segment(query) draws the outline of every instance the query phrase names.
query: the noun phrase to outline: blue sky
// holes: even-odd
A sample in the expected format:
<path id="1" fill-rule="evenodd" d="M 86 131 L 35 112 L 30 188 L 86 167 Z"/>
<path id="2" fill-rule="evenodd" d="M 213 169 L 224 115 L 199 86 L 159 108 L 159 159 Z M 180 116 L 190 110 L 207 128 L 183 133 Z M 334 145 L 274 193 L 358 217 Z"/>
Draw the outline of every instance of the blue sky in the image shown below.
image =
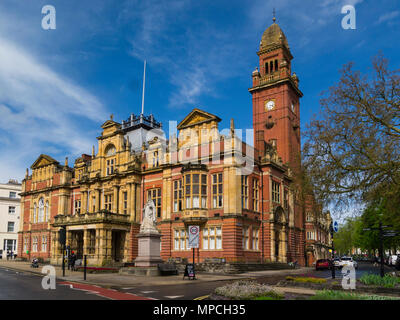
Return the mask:
<path id="1" fill-rule="evenodd" d="M 147 60 L 145 112 L 152 113 L 167 127 L 167 120 L 181 121 L 195 106 L 222 117 L 220 129 L 229 128 L 229 120 L 233 117 L 237 128 L 252 128 L 252 103 L 248 89 L 251 85 L 251 73 L 258 64 L 257 50 L 263 32 L 272 22 L 272 9 L 276 8 L 277 22 L 286 34 L 294 58 L 292 70 L 297 73 L 304 96 L 301 101 L 301 121 L 302 129 L 319 109 L 320 93 L 338 81 L 340 67 L 350 61 L 356 62 L 356 68 L 367 72 L 371 67 L 371 58 L 380 51 L 389 59 L 391 68 L 399 68 L 400 4 L 398 0 L 369 1 L 365 0 L 313 0 L 191 1 L 76 0 L 0 0 L 0 182 L 12 178 L 23 179 L 26 170 L 41 153 L 49 154 L 61 162 L 68 156 L 71 162 L 82 153 L 91 153 L 91 145 L 97 145 L 96 137 L 101 133 L 100 125 L 113 113 L 115 120 L 120 121 L 140 112 L 141 104 L 143 61 Z M 356 7 L 356 30 L 344 30 L 341 26 L 341 7 L 347 3 Z M 45 30 L 41 29 L 42 7 L 49 4 L 56 8 L 57 30 Z"/>

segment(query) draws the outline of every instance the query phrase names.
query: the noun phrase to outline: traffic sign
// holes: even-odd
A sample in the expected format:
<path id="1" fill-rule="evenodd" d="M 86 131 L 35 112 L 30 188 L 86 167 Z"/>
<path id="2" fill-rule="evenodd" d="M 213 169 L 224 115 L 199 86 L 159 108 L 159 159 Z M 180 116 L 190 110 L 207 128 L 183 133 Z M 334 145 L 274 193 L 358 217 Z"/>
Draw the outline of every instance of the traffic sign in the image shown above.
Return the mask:
<path id="1" fill-rule="evenodd" d="M 336 234 L 338 231 L 339 225 L 337 221 L 334 221 L 333 224 L 333 229 Z"/>
<path id="2" fill-rule="evenodd" d="M 189 248 L 199 248 L 199 239 L 200 227 L 196 225 L 192 225 L 194 226 L 189 226 L 188 231 L 189 229 Z"/>

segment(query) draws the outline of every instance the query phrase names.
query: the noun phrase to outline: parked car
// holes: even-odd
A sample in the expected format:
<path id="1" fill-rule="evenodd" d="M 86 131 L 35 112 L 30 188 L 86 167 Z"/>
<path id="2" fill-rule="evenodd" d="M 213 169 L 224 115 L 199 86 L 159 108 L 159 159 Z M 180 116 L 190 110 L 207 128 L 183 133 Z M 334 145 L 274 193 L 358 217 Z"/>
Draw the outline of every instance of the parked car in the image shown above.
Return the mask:
<path id="1" fill-rule="evenodd" d="M 317 259 L 315 266 L 317 271 L 320 270 L 327 270 L 331 269 L 332 265 L 332 263 L 330 259 L 319 259 L 318 261 Z"/>
<path id="2" fill-rule="evenodd" d="M 339 268 L 340 266 L 340 262 L 341 262 L 340 258 L 335 258 L 333 261 L 335 268 Z"/>
<path id="3" fill-rule="evenodd" d="M 395 266 L 398 259 L 400 255 L 391 255 L 389 258 L 389 265 L 391 266 Z"/>
<path id="4" fill-rule="evenodd" d="M 355 261 L 354 261 L 352 257 L 344 256 L 343 258 L 342 256 L 340 263 L 339 262 L 339 267 L 340 269 L 344 267 L 345 266 L 352 266 L 356 269 L 358 269 L 358 263 Z"/>

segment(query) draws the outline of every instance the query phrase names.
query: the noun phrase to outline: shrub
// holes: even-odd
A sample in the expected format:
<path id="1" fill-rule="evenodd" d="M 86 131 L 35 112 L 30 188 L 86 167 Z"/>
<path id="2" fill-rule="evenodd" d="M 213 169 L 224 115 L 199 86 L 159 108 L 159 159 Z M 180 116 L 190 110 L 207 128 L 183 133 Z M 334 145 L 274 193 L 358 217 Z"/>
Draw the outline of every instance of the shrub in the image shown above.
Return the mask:
<path id="1" fill-rule="evenodd" d="M 386 274 L 383 278 L 378 275 L 372 274 L 365 274 L 359 279 L 361 283 L 363 283 L 367 285 L 373 285 L 382 286 L 388 288 L 394 288 L 396 284 L 400 284 L 400 278 Z"/>
<path id="2" fill-rule="evenodd" d="M 313 300 L 400 300 L 400 298 L 395 297 L 391 297 L 372 295 L 362 295 L 358 294 L 332 290 L 325 290 L 321 291 L 317 291 L 317 293 L 313 296 L 308 299 Z"/>
<path id="3" fill-rule="evenodd" d="M 245 281 L 241 280 L 215 289 L 215 294 L 223 296 L 233 299 L 245 300 L 249 300 L 258 298 L 264 300 L 270 299 L 268 298 L 277 299 L 283 299 L 284 297 L 280 294 L 274 291 L 271 287 L 252 281 Z"/>
<path id="4" fill-rule="evenodd" d="M 310 277 L 297 277 L 287 276 L 286 279 L 287 280 L 296 282 L 301 283 L 313 283 L 322 284 L 327 282 L 327 280 L 326 279 Z"/>

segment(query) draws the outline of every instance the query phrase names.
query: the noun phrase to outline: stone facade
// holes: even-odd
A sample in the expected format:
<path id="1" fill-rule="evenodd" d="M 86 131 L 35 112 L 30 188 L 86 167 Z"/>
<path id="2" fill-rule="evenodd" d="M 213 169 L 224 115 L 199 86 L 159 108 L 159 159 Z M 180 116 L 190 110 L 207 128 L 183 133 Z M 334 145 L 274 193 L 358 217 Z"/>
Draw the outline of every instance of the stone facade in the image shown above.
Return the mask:
<path id="1" fill-rule="evenodd" d="M 31 167 L 32 173 L 27 172 L 22 188 L 22 222 L 19 237 L 19 255 L 26 258 L 37 256 L 55 263 L 61 263 L 61 248 L 58 241 L 58 230 L 65 226 L 67 231 L 67 244 L 80 256 L 87 255 L 89 264 L 96 265 L 132 263 L 138 255 L 138 237 L 144 204 L 150 199 L 156 204 L 157 227 L 161 235 L 161 255 L 162 259 L 192 259 L 193 251 L 188 248 L 188 225 L 200 225 L 200 247 L 194 251 L 196 261 L 219 259 L 228 262 L 286 262 L 297 261 L 304 266 L 306 258 L 305 243 L 304 207 L 294 186 L 294 171 L 300 163 L 300 117 L 299 100 L 302 94 L 298 88 L 298 79 L 291 71 L 290 62 L 292 58 L 285 36 L 275 23 L 264 33 L 258 54 L 260 58 L 260 71 L 253 72 L 253 87 L 249 89 L 253 99 L 254 148 L 243 142 L 238 136 L 232 119 L 230 129 L 223 135 L 217 126 L 221 120 L 218 116 L 195 108 L 177 125 L 178 135 L 172 134 L 166 139 L 160 123 L 152 116 L 132 115 L 125 121 L 118 123 L 111 118 L 102 125 L 97 148 L 93 147 L 91 155 L 83 154 L 70 168 L 67 158 L 63 166 L 48 155 L 41 155 Z M 44 251 L 40 239 L 48 239 Z"/>

